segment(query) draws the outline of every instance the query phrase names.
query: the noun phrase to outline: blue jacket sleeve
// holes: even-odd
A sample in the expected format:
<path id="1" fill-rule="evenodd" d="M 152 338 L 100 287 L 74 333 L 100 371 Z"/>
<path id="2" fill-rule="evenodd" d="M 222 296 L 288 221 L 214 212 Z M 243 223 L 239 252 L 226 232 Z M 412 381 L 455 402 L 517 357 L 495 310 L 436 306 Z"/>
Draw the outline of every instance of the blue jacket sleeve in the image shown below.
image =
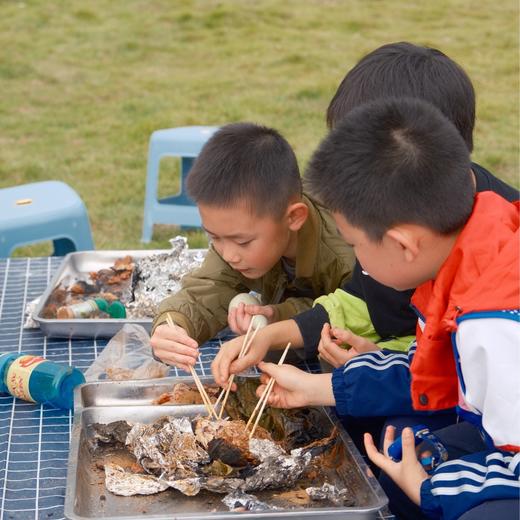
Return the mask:
<path id="1" fill-rule="evenodd" d="M 406 415 L 414 413 L 410 392 L 410 363 L 415 351 L 415 343 L 407 354 L 384 350 L 362 354 L 348 361 L 344 366 L 334 370 L 332 377 L 333 390 L 336 402 L 336 410 L 339 415 L 348 415 L 359 417 Z"/>
<path id="2" fill-rule="evenodd" d="M 520 453 L 512 453 L 496 451 L 487 451 L 473 454 L 441 464 L 435 471 L 431 479 L 425 480 L 421 487 L 421 508 L 427 516 L 434 519 L 455 520 L 467 511 L 487 501 L 506 499 L 518 499 L 520 490 Z"/>

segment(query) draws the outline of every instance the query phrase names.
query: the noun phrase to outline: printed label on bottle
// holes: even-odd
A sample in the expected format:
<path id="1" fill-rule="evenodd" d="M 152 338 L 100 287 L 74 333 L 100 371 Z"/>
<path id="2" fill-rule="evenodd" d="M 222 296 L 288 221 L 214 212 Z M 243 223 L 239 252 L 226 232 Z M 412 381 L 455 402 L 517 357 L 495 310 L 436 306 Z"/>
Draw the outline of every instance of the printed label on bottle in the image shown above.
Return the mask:
<path id="1" fill-rule="evenodd" d="M 77 304 L 70 305 L 68 308 L 73 314 L 75 318 L 87 318 L 91 316 L 95 313 L 99 311 L 95 301 L 93 300 L 87 300 Z"/>
<path id="2" fill-rule="evenodd" d="M 7 375 L 7 388 L 11 395 L 27 401 L 35 402 L 29 391 L 29 382 L 32 371 L 40 364 L 46 360 L 40 356 L 24 355 L 13 361 L 8 370 Z"/>

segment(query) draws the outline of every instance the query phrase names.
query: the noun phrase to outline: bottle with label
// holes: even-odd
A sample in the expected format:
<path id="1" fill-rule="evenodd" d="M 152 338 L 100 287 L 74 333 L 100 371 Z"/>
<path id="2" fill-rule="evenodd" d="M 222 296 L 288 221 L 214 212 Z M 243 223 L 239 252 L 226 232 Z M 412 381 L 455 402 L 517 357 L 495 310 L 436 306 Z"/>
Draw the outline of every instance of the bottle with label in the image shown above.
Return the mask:
<path id="1" fill-rule="evenodd" d="M 36 403 L 48 403 L 63 409 L 72 409 L 74 388 L 85 381 L 83 374 L 76 368 L 51 362 L 41 357 L 17 352 L 0 354 L 0 393 L 7 393 L 24 400 Z"/>
<path id="2" fill-rule="evenodd" d="M 57 310 L 57 319 L 83 319 L 92 317 L 101 311 L 107 313 L 112 318 L 126 318 L 126 310 L 123 304 L 117 300 L 110 303 L 106 300 L 102 298 L 97 298 L 93 299 L 89 299 L 78 303 L 60 307 Z"/>

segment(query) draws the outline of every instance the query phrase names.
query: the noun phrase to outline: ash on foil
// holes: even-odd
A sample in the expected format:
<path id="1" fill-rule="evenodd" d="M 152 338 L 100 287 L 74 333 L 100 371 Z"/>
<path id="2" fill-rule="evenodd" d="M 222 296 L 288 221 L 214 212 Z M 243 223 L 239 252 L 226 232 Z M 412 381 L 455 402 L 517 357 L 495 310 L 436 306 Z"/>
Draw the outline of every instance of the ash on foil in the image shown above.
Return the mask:
<path id="1" fill-rule="evenodd" d="M 324 456 L 336 448 L 339 441 L 335 428 L 329 435 L 294 449 L 288 449 L 285 441 L 274 441 L 268 431 L 261 427 L 257 428 L 254 437 L 250 439 L 243 420 L 222 419 L 217 421 L 204 417 L 193 418 L 165 416 L 150 424 L 119 422 L 92 425 L 91 448 L 95 450 L 108 445 L 123 447 L 135 457 L 137 464 L 124 468 L 108 459 L 104 466 L 106 487 L 113 494 L 125 496 L 154 494 L 169 488 L 173 488 L 188 496 L 193 496 L 204 490 L 227 495 L 222 501 L 232 510 L 258 511 L 277 508 L 261 501 L 251 493 L 263 491 L 293 488 L 306 472 L 313 471 L 313 481 L 324 483 L 315 469 L 322 466 Z M 322 494 L 334 501 L 342 494 L 323 489 Z M 319 493 L 314 493 L 313 499 L 318 499 Z"/>

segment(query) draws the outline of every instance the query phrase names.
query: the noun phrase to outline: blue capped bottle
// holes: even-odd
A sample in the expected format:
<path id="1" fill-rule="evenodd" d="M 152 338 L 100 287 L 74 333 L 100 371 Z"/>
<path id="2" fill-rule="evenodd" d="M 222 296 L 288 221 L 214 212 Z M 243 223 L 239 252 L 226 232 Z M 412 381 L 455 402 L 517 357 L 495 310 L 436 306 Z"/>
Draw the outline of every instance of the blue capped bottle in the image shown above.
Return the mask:
<path id="1" fill-rule="evenodd" d="M 72 409 L 74 388 L 85 381 L 83 374 L 74 367 L 61 365 L 47 360 L 41 357 L 17 352 L 0 354 L 0 393 L 6 393 L 24 400 L 36 403 L 48 403 L 63 409 Z"/>

